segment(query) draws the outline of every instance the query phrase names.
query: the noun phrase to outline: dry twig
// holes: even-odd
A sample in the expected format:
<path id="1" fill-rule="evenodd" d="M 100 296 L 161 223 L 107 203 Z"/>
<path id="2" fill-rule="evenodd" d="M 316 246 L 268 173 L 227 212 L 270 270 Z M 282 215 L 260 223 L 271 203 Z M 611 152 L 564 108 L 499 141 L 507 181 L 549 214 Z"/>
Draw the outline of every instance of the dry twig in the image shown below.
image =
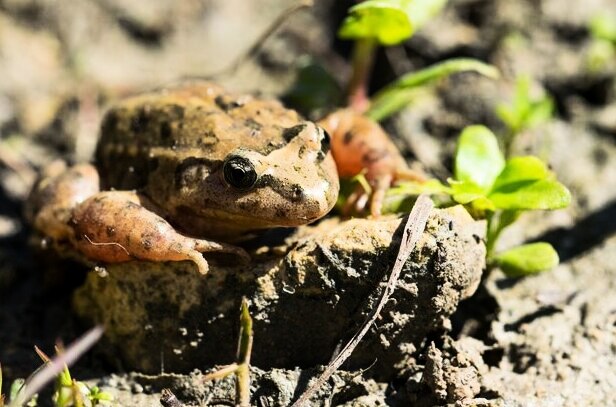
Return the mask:
<path id="1" fill-rule="evenodd" d="M 384 291 L 375 308 L 369 315 L 360 328 L 346 345 L 332 361 L 328 365 L 325 370 L 303 394 L 298 399 L 291 407 L 297 407 L 304 406 L 314 394 L 349 357 L 376 320 L 395 289 L 402 269 L 405 263 L 422 235 L 426 225 L 428 218 L 433 207 L 433 203 L 427 195 L 420 195 L 407 219 L 399 249 L 396 259 Z"/>

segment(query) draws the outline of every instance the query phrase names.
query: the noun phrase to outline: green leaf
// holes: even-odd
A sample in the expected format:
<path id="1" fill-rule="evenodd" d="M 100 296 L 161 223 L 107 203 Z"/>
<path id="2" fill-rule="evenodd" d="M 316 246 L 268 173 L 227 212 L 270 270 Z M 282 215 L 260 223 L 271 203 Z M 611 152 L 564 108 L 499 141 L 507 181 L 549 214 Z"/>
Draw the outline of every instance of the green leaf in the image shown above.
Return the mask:
<path id="1" fill-rule="evenodd" d="M 553 115 L 554 109 L 554 101 L 549 97 L 545 95 L 538 99 L 533 101 L 530 112 L 529 112 L 526 120 L 526 124 L 527 128 L 531 128 L 539 124 L 549 121 Z"/>
<path id="2" fill-rule="evenodd" d="M 478 60 L 467 58 L 457 58 L 448 60 L 402 76 L 382 89 L 372 97 L 372 103 L 367 115 L 373 119 L 379 121 L 402 109 L 414 100 L 416 94 L 411 90 L 421 87 L 431 85 L 448 76 L 455 73 L 467 71 L 473 71 L 485 76 L 495 79 L 499 77 L 499 72 L 496 67 L 482 62 Z"/>
<path id="3" fill-rule="evenodd" d="M 508 277 L 519 277 L 534 274 L 551 269 L 559 264 L 559 256 L 549 243 L 541 242 L 524 245 L 508 250 L 495 256 L 494 261 L 505 273 Z"/>
<path id="4" fill-rule="evenodd" d="M 606 40 L 616 44 L 616 15 L 600 14 L 591 19 L 589 26 L 590 30 L 592 36 L 596 39 Z"/>
<path id="5" fill-rule="evenodd" d="M 551 98 L 545 94 L 533 95 L 531 92 L 532 79 L 528 76 L 524 75 L 516 78 L 515 92 L 513 100 L 508 104 L 499 104 L 496 108 L 496 114 L 514 135 L 526 129 L 531 128 L 538 124 L 548 121 L 553 116 L 554 104 Z"/>
<path id="6" fill-rule="evenodd" d="M 447 2 L 447 0 L 412 0 L 406 9 L 406 10 L 409 17 L 415 30 L 419 29 L 440 12 Z"/>
<path id="7" fill-rule="evenodd" d="M 500 174 L 496 178 L 492 187 L 492 191 L 497 190 L 509 184 L 516 183 L 521 181 L 538 180 L 550 178 L 553 176 L 544 162 L 534 156 L 521 156 L 519 157 L 514 157 L 508 160 Z"/>
<path id="8" fill-rule="evenodd" d="M 455 159 L 455 165 L 454 172 L 456 180 L 472 183 L 479 187 L 483 191 L 488 193 L 494 181 L 505 165 L 504 159 L 495 136 L 486 126 L 477 125 L 465 127 L 459 139 Z"/>
<path id="9" fill-rule="evenodd" d="M 354 6 L 349 9 L 349 14 L 343 22 L 338 33 L 339 37 L 343 39 L 354 39 L 373 38 L 383 45 L 393 45 L 401 42 L 413 35 L 414 29 L 404 7 L 408 5 L 409 0 L 388 1 L 386 0 L 368 0 Z"/>
<path id="10" fill-rule="evenodd" d="M 547 210 L 558 209 L 566 207 L 570 204 L 571 197 L 570 193 L 566 187 L 555 180 L 546 179 L 540 180 L 524 180 L 505 184 L 490 192 L 488 197 L 498 209 L 518 210 L 523 209 L 540 209 Z"/>
<path id="11" fill-rule="evenodd" d="M 9 394 L 9 400 L 13 401 L 17 399 L 18 399 L 20 393 L 24 390 L 25 386 L 25 381 L 24 379 L 18 378 L 13 381 L 10 387 Z"/>
<path id="12" fill-rule="evenodd" d="M 411 37 L 413 33 L 441 11 L 447 0 L 366 0 L 354 6 L 349 9 L 349 14 L 342 24 L 338 33 L 339 37 L 345 39 L 375 39 L 382 45 L 395 45 Z"/>
<path id="13" fill-rule="evenodd" d="M 451 194 L 452 190 L 437 179 L 430 179 L 424 182 L 401 182 L 387 191 L 387 196 L 394 195 L 419 195 L 423 193 L 430 194 Z"/>
<path id="14" fill-rule="evenodd" d="M 423 193 L 433 196 L 438 195 L 442 197 L 451 195 L 452 191 L 451 188 L 446 186 L 436 179 L 430 179 L 424 182 L 402 182 L 387 190 L 382 209 L 383 214 L 392 213 L 398 213 L 410 211 L 417 196 Z"/>
<path id="15" fill-rule="evenodd" d="M 423 88 L 402 88 L 393 90 L 389 92 L 383 97 L 381 97 L 371 102 L 369 109 L 366 115 L 373 120 L 377 121 L 381 121 L 409 106 L 412 105 L 426 95 L 427 86 Z"/>

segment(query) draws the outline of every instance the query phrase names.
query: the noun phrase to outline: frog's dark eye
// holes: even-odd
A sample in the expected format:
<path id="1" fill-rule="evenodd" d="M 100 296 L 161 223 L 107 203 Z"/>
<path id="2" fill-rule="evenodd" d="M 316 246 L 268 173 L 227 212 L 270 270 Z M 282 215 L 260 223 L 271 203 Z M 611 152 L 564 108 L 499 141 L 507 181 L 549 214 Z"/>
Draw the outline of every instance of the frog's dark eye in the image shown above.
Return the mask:
<path id="1" fill-rule="evenodd" d="M 254 165 L 246 158 L 239 156 L 231 156 L 224 161 L 223 168 L 224 180 L 232 187 L 242 190 L 246 190 L 252 188 L 255 184 L 257 180 L 257 174 Z"/>

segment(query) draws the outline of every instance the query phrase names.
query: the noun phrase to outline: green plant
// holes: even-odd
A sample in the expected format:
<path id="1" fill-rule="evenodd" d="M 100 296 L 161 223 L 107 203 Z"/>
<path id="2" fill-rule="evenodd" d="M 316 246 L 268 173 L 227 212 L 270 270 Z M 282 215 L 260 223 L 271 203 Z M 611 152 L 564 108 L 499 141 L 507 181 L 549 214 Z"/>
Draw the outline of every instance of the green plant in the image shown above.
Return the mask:
<path id="1" fill-rule="evenodd" d="M 503 139 L 503 143 L 506 157 L 511 156 L 511 146 L 516 136 L 526 130 L 534 127 L 551 119 L 554 111 L 554 103 L 551 97 L 544 92 L 533 94 L 531 87 L 532 83 L 530 77 L 524 75 L 517 78 L 515 86 L 514 96 L 510 103 L 501 103 L 496 108 L 496 114 L 503 122 L 507 129 Z"/>
<path id="2" fill-rule="evenodd" d="M 14 380 L 11 384 L 9 391 L 8 400 L 2 392 L 2 385 L 3 381 L 1 365 L 0 366 L 0 407 L 9 407 L 13 406 L 17 407 L 14 401 L 19 399 L 25 388 L 25 380 L 20 378 Z M 31 407 L 37 407 L 38 396 L 34 395 L 24 406 Z M 5 404 L 6 401 L 9 404 Z"/>
<path id="3" fill-rule="evenodd" d="M 105 404 L 111 400 L 111 396 L 96 387 L 90 388 L 84 383 L 71 378 L 68 367 L 99 340 L 103 332 L 102 327 L 98 326 L 93 328 L 67 347 L 65 351 L 59 354 L 52 360 L 37 348 L 35 350 L 44 362 L 39 368 L 26 379 L 17 379 L 12 383 L 9 394 L 9 403 L 6 407 L 36 406 L 38 397 L 37 393 L 47 384 L 56 378 L 56 386 L 53 398 L 54 407 L 74 406 L 79 407 L 87 407 Z M 2 373 L 0 368 L 0 407 L 4 407 L 5 398 L 1 395 L 2 381 Z"/>
<path id="4" fill-rule="evenodd" d="M 348 103 L 351 107 L 368 115 L 375 120 L 382 120 L 406 106 L 415 99 L 417 89 L 431 84 L 453 73 L 470 70 L 492 77 L 498 77 L 497 69 L 480 61 L 466 58 L 449 60 L 403 76 L 381 90 L 370 101 L 367 88 L 377 46 L 389 46 L 398 44 L 408 39 L 423 25 L 441 11 L 448 0 L 367 0 L 350 8 L 349 13 L 340 28 L 338 34 L 343 39 L 355 40 L 352 65 L 353 73 L 348 86 Z"/>
<path id="5" fill-rule="evenodd" d="M 221 379 L 233 373 L 236 378 L 236 405 L 240 407 L 246 407 L 250 406 L 250 360 L 252 352 L 253 338 L 253 322 L 249 312 L 247 299 L 243 296 L 240 311 L 240 329 L 236 359 L 236 362 L 222 368 L 203 377 L 203 381 L 216 380 Z"/>
<path id="6" fill-rule="evenodd" d="M 586 55 L 586 60 L 588 67 L 591 71 L 600 71 L 616 60 L 616 15 L 601 14 L 594 17 L 590 20 L 588 28 L 592 39 Z"/>
<path id="7" fill-rule="evenodd" d="M 410 183 L 403 184 L 389 191 L 390 201 L 403 202 L 402 198 L 423 193 L 448 196 L 455 203 L 463 204 L 475 219 L 487 219 L 486 243 L 488 267 L 498 266 L 510 277 L 532 274 L 552 268 L 558 264 L 558 255 L 550 244 L 541 242 L 523 245 L 500 253 L 495 253 L 496 243 L 503 230 L 517 220 L 522 213 L 532 210 L 552 210 L 567 207 L 570 202 L 570 194 L 566 187 L 557 181 L 554 175 L 541 160 L 533 156 L 514 157 L 506 160 L 500 150 L 495 136 L 487 127 L 477 125 L 466 127 L 460 135 L 455 156 L 454 178 L 449 180 L 447 185 L 442 184 L 437 180 L 431 180 L 424 184 Z M 397 209 L 390 204 L 389 210 Z M 447 205 L 447 201 L 443 199 L 442 204 Z"/>
<path id="8" fill-rule="evenodd" d="M 73 378 L 66 364 L 56 379 L 54 391 L 52 398 L 55 407 L 84 406 L 96 406 L 108 404 L 112 401 L 112 397 L 109 393 L 102 391 L 96 386 L 91 387 L 84 383 Z M 35 347 L 37 353 L 44 363 L 44 366 L 51 363 L 51 359 L 43 352 L 39 348 Z"/>

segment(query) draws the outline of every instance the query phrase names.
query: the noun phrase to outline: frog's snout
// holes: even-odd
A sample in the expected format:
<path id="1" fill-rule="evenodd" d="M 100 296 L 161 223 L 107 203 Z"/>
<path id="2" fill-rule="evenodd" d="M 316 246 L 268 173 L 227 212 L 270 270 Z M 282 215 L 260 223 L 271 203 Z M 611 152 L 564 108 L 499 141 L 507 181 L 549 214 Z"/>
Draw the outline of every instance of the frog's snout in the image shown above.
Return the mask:
<path id="1" fill-rule="evenodd" d="M 339 181 L 335 173 L 328 177 L 322 177 L 319 181 L 309 185 L 296 186 L 293 192 L 293 198 L 298 224 L 308 223 L 316 220 L 326 215 L 333 207 L 337 199 L 339 188 Z"/>

